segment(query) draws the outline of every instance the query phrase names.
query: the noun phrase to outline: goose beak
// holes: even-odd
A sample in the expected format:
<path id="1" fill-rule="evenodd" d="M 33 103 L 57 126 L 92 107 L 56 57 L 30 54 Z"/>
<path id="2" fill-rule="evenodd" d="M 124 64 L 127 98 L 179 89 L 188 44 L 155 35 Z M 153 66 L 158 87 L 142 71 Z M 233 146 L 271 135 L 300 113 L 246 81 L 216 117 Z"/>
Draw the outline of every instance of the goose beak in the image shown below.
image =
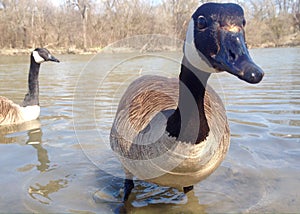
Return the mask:
<path id="1" fill-rule="evenodd" d="M 59 63 L 60 61 L 52 55 L 50 53 L 48 56 L 48 61 L 51 61 Z"/>
<path id="2" fill-rule="evenodd" d="M 217 54 L 213 58 L 215 59 L 214 66 L 216 69 L 226 71 L 249 83 L 253 84 L 258 83 L 263 79 L 264 73 L 262 69 L 252 61 L 245 43 L 243 31 L 237 28 L 236 26 L 235 30 L 221 29 L 220 36 L 220 48 Z"/>

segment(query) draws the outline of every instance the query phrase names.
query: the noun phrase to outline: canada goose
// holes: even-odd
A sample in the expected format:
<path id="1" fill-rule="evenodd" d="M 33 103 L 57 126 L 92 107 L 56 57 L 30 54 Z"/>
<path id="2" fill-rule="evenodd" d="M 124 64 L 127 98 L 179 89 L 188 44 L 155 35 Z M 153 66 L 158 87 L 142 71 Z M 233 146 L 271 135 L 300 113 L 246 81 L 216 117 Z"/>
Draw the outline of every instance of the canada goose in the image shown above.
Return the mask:
<path id="1" fill-rule="evenodd" d="M 16 124 L 36 119 L 38 118 L 40 113 L 39 98 L 39 83 L 38 78 L 39 74 L 40 64 L 46 61 L 60 62 L 53 56 L 52 56 L 48 50 L 44 48 L 37 48 L 30 54 L 30 66 L 28 80 L 28 92 L 25 96 L 23 103 L 20 105 L 16 104 L 12 101 L 4 97 L 0 96 L 0 125 L 5 125 Z"/>
<path id="2" fill-rule="evenodd" d="M 252 61 L 246 45 L 244 28 L 245 22 L 243 9 L 238 4 L 228 3 L 224 4 L 212 3 L 206 3 L 199 7 L 194 13 L 189 23 L 183 50 L 184 54 L 181 65 L 179 80 L 157 76 L 142 76 L 130 84 L 120 101 L 110 135 L 111 147 L 120 160 L 124 168 L 126 178 L 124 184 L 124 194 L 123 201 L 127 200 L 130 193 L 134 186 L 133 177 L 155 183 L 164 186 L 168 186 L 182 189 L 185 193 L 193 189 L 193 185 L 209 176 L 221 163 L 225 156 L 230 144 L 230 133 L 224 106 L 220 98 L 207 84 L 210 74 L 226 71 L 249 83 L 256 83 L 260 82 L 264 74 L 261 68 Z"/>

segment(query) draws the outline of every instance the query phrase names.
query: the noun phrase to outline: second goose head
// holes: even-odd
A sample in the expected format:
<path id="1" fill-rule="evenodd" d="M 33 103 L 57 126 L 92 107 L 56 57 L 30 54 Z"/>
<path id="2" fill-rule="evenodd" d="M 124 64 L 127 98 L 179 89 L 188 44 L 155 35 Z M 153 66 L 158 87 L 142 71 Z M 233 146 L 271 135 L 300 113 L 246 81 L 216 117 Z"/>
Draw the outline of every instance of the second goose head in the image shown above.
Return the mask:
<path id="1" fill-rule="evenodd" d="M 39 64 L 47 61 L 60 62 L 59 60 L 52 55 L 50 53 L 47 49 L 43 48 L 36 48 L 32 53 L 31 55 L 35 62 Z"/>
<path id="2" fill-rule="evenodd" d="M 230 3 L 225 4 L 211 3 L 206 3 L 197 9 L 193 15 L 189 24 L 184 47 L 184 53 L 185 57 L 192 66 L 204 72 L 213 73 L 222 71 L 226 71 L 249 83 L 257 83 L 261 81 L 264 74 L 261 68 L 254 63 L 250 56 L 246 45 L 244 27 L 246 25 L 243 10 L 239 5 Z"/>

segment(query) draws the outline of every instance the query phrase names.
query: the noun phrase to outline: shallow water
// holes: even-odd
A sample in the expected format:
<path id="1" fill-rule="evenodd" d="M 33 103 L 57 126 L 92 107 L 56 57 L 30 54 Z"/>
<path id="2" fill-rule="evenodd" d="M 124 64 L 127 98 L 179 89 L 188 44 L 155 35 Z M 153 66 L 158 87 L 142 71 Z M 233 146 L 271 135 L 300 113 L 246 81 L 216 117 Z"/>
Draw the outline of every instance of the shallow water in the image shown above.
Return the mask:
<path id="1" fill-rule="evenodd" d="M 0 211 L 5 212 L 66 212 L 77 213 L 86 212 L 97 213 L 104 212 L 108 213 L 126 211 L 133 213 L 144 213 L 163 212 L 174 213 L 256 212 L 298 212 L 300 208 L 300 197 L 298 189 L 300 182 L 300 63 L 300 48 L 282 48 L 278 49 L 256 49 L 251 51 L 253 58 L 265 70 L 265 77 L 259 85 L 249 85 L 226 73 L 215 74 L 209 82 L 221 96 L 226 107 L 231 131 L 231 145 L 227 157 L 217 171 L 204 181 L 196 185 L 193 191 L 185 195 L 174 189 L 157 186 L 138 180 L 128 203 L 124 204 L 118 202 L 123 173 L 120 164 L 110 149 L 108 135 L 120 96 L 131 81 L 140 75 L 149 74 L 157 74 L 176 77 L 179 71 L 180 53 L 171 52 L 143 54 L 139 53 L 121 54 L 105 53 L 94 56 L 78 56 L 68 55 L 56 56 L 61 60 L 60 64 L 46 63 L 41 66 L 40 79 L 40 95 L 41 115 L 39 119 L 19 125 L 0 128 Z M 27 83 L 28 57 L 12 56 L 0 56 L 0 94 L 20 103 L 26 93 Z"/>

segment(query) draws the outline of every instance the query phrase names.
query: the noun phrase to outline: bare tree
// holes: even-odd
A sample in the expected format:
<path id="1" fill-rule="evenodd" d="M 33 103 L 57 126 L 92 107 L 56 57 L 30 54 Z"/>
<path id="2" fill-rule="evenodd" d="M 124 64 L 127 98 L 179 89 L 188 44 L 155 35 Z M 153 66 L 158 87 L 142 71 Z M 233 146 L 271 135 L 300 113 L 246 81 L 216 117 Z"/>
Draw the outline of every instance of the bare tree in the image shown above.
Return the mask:
<path id="1" fill-rule="evenodd" d="M 67 2 L 66 2 L 69 7 L 74 7 L 75 10 L 79 10 L 78 11 L 81 17 L 82 23 L 82 29 L 83 45 L 83 49 L 86 50 L 87 48 L 87 33 L 88 15 L 88 10 L 90 7 L 91 1 L 89 0 L 67 0 Z"/>
<path id="2" fill-rule="evenodd" d="M 50 46 L 54 48 L 62 48 L 68 51 L 72 49 L 79 48 L 85 50 L 96 47 L 103 47 L 118 40 L 135 35 L 146 34 L 162 34 L 180 39 L 184 39 L 187 25 L 193 11 L 202 3 L 210 1 L 211 0 L 162 0 L 158 2 L 143 0 L 67 0 L 59 6 L 53 5 L 51 0 L 0 0 L 0 29 L 1 33 L 0 42 L 0 48 L 33 48 L 37 46 Z M 295 38 L 291 43 L 300 44 L 300 0 L 251 0 L 247 1 L 239 0 L 235 0 L 244 7 L 247 18 L 247 38 L 249 46 L 260 46 L 261 44 L 272 45 L 279 45 L 286 44 L 285 40 L 289 38 Z"/>

